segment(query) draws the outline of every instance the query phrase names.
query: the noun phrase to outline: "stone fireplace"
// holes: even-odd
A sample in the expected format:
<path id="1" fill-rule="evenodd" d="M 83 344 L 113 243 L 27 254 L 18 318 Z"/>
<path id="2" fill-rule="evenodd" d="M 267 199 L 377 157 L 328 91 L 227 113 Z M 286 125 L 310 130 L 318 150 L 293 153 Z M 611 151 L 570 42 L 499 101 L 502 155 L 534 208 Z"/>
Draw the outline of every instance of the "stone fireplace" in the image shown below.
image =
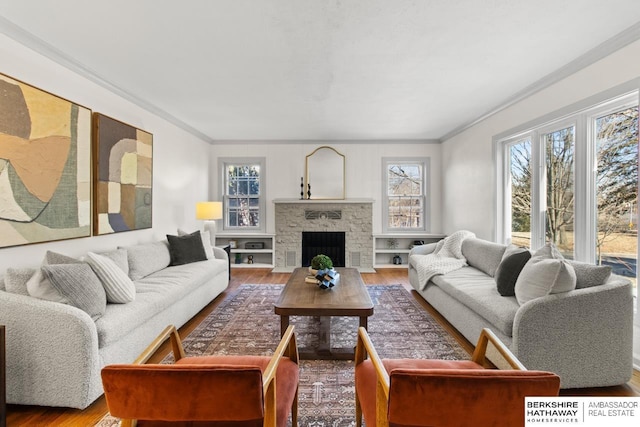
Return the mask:
<path id="1" fill-rule="evenodd" d="M 302 236 L 304 232 L 344 232 L 344 266 L 353 267 L 365 272 L 373 272 L 372 199 L 318 200 L 275 199 L 275 271 L 291 271 L 295 268 L 303 266 Z"/>

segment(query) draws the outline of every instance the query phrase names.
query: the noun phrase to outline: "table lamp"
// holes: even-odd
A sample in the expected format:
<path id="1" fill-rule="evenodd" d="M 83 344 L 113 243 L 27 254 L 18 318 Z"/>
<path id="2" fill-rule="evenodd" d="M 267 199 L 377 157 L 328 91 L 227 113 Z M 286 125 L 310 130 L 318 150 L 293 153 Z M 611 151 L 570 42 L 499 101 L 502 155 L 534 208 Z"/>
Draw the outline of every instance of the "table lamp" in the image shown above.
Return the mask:
<path id="1" fill-rule="evenodd" d="M 222 202 L 197 202 L 196 207 L 196 218 L 200 220 L 204 220 L 204 230 L 209 231 L 211 244 L 215 246 L 215 238 L 217 230 L 216 224 L 216 220 L 222 218 Z"/>

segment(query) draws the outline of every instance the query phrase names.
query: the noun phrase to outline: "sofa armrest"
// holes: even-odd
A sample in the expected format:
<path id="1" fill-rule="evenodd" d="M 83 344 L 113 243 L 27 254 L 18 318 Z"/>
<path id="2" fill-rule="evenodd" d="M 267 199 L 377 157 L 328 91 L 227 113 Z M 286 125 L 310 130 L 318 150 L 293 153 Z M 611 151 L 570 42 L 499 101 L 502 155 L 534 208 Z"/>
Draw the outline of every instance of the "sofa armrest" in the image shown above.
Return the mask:
<path id="1" fill-rule="evenodd" d="M 633 299 L 630 282 L 623 278 L 613 277 L 603 285 L 550 295 L 527 302 L 517 311 L 514 321 L 512 350 L 528 369 L 549 370 L 560 375 L 562 388 L 586 387 L 623 384 L 630 379 L 633 371 L 632 358 L 633 320 Z"/>
<path id="2" fill-rule="evenodd" d="M 221 248 L 217 247 L 214 246 L 213 249 L 214 257 L 217 259 L 221 259 L 226 261 L 228 260 L 228 256 L 225 250 Z"/>
<path id="3" fill-rule="evenodd" d="M 7 402 L 16 404 L 71 407 L 83 409 L 102 394 L 99 375 L 101 365 L 98 350 L 98 338 L 95 324 L 88 314 L 71 306 L 0 291 L 0 324 L 6 325 L 6 349 L 7 370 L 10 374 L 7 379 Z"/>
<path id="4" fill-rule="evenodd" d="M 434 252 L 435 248 L 436 248 L 437 242 L 433 242 L 435 243 L 432 243 L 421 245 L 414 246 L 410 251 L 409 256 L 414 255 L 426 255 L 431 253 Z"/>

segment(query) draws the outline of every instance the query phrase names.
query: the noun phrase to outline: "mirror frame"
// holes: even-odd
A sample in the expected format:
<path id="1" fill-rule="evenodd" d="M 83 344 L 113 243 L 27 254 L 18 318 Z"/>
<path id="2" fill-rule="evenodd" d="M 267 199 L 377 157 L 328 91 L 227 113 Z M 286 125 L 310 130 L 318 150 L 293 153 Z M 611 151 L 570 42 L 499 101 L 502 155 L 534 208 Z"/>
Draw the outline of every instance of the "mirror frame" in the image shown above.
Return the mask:
<path id="1" fill-rule="evenodd" d="M 345 199 L 345 156 L 332 147 L 328 146 L 320 146 L 306 156 L 305 163 L 305 176 L 306 178 L 304 195 L 305 199 L 330 200 L 341 200 Z M 335 155 L 335 161 L 341 163 L 341 177 L 332 180 L 334 184 L 323 187 L 321 179 L 315 182 L 311 182 L 310 178 L 316 178 L 319 173 L 320 165 L 314 164 L 312 157 L 315 155 L 319 156 L 318 152 L 322 150 L 329 150 L 329 155 Z M 307 196 L 308 187 L 310 183 L 312 184 L 311 191 L 311 198 Z M 336 168 L 340 167 L 339 163 Z"/>

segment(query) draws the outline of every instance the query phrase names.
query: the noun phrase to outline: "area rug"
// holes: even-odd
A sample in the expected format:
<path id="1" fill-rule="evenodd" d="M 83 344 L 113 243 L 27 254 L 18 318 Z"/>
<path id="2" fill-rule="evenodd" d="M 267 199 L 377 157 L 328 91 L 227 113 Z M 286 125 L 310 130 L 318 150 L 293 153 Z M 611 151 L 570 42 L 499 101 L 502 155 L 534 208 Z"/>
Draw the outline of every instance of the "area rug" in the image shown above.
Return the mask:
<path id="1" fill-rule="evenodd" d="M 246 284 L 239 287 L 235 293 L 227 297 L 183 342 L 187 355 L 220 354 L 244 354 L 271 355 L 280 340 L 280 318 L 274 312 L 274 305 L 284 285 L 254 285 Z M 402 285 L 368 285 L 367 288 L 374 304 L 374 315 L 369 318 L 368 329 L 372 342 L 382 358 L 434 358 L 454 360 L 467 359 L 469 355 L 424 309 Z M 306 427 L 338 427 L 355 425 L 354 367 L 352 361 L 302 360 L 300 364 L 299 403 L 298 425 Z M 332 318 L 331 331 L 331 342 L 334 347 L 351 347 L 355 345 L 358 319 L 351 317 Z M 290 322 L 294 326 L 299 348 L 314 346 L 317 341 L 316 331 L 319 325 L 319 318 L 291 316 Z M 107 415 L 98 423 L 97 427 L 112 427 L 118 425 L 118 420 Z M 163 363 L 171 363 L 172 355 L 166 357 Z"/>

